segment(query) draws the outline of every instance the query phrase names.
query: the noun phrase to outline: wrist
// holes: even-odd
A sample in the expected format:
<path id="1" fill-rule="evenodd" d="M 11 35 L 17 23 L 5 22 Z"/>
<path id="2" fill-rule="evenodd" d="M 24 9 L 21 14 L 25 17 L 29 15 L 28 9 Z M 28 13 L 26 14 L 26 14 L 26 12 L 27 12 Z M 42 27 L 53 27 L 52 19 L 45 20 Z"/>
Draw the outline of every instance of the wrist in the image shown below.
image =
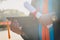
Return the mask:
<path id="1" fill-rule="evenodd" d="M 53 24 L 49 24 L 51 25 L 47 25 L 47 27 L 48 29 L 52 27 Z"/>
<path id="2" fill-rule="evenodd" d="M 41 18 L 39 17 L 43 15 L 39 12 L 36 12 L 36 11 L 32 13 L 37 19 Z"/>
<path id="3" fill-rule="evenodd" d="M 36 13 L 36 18 L 38 19 L 43 15 L 39 12 Z"/>

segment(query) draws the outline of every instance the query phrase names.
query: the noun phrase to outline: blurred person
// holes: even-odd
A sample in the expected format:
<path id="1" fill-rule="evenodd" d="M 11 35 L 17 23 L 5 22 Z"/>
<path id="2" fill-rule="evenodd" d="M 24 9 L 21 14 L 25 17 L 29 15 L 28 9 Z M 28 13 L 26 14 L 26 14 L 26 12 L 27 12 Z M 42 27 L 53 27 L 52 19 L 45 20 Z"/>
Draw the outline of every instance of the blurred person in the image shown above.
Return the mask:
<path id="1" fill-rule="evenodd" d="M 52 22 L 52 17 L 53 15 L 52 16 L 50 14 L 44 14 L 42 15 L 39 20 L 41 24 L 42 23 L 42 25 L 46 26 L 46 25 L 49 25 L 54 22 Z M 20 32 L 21 30 L 19 29 L 19 27 L 11 27 L 12 31 L 16 32 L 16 33 L 18 33 L 18 34 L 25 34 L 25 33 L 22 33 L 24 31 Z M 31 39 L 26 36 L 26 38 L 24 37 L 24 35 L 22 36 L 24 38 L 24 40 L 33 40 L 33 39 Z M 38 9 L 37 10 L 39 11 Z M 36 1 L 37 2 L 37 0 Z M 50 20 L 48 21 L 48 20 Z M 15 28 L 17 28 L 15 29 Z M 15 30 L 17 30 L 15 31 Z M 17 32 L 16 31 L 17 31 Z M 20 32 L 20 33 L 19 32 Z M 38 40 L 38 39 L 37 40 Z"/>

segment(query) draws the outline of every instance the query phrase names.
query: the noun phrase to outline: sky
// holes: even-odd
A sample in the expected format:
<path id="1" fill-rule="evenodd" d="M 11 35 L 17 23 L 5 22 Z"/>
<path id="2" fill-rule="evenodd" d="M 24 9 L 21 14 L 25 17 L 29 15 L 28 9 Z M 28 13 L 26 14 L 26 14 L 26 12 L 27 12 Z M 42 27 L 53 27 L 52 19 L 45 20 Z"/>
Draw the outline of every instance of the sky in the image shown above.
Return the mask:
<path id="1" fill-rule="evenodd" d="M 23 12 L 28 16 L 30 12 L 24 7 L 24 2 L 26 2 L 26 1 L 30 3 L 31 3 L 31 0 L 6 0 L 2 2 L 0 2 L 0 10 L 11 9 L 15 9 L 20 11 Z"/>

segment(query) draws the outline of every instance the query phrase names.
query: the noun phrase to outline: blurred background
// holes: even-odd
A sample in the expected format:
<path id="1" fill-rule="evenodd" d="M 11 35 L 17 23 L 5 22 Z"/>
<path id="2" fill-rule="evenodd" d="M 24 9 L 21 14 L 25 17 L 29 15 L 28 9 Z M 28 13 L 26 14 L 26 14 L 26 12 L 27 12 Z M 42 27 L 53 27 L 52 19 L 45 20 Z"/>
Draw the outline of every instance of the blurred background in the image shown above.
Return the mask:
<path id="1" fill-rule="evenodd" d="M 32 16 L 31 15 L 29 15 L 31 13 L 24 7 L 24 2 L 27 1 L 31 4 L 31 2 L 32 0 L 0 0 L 0 22 L 2 22 L 2 21 L 6 21 L 6 19 L 7 17 L 28 17 L 26 19 L 27 19 Z M 55 35 L 54 37 L 55 37 L 55 40 L 60 40 L 60 0 L 53 0 L 53 11 L 56 12 L 57 20 L 53 22 L 53 25 L 54 25 L 54 35 Z M 8 40 L 8 37 L 7 37 L 7 27 L 5 25 L 2 25 L 0 26 L 0 40 Z M 17 39 L 17 40 L 23 40 L 23 38 L 20 35 L 18 35 L 17 34 L 11 31 L 11 35 L 12 35 L 12 37 L 11 40 L 16 40 Z M 16 36 L 16 39 L 15 39 Z M 32 19 L 32 18 L 31 18 Z M 18 38 L 18 39 L 17 38 Z M 21 38 L 21 39 L 20 38 Z"/>

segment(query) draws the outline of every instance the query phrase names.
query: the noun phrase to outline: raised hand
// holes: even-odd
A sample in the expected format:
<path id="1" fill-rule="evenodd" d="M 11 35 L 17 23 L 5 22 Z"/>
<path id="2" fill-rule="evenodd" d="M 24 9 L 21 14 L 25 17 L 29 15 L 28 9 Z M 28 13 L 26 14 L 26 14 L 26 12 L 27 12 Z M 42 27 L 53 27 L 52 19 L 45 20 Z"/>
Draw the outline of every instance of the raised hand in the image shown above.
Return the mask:
<path id="1" fill-rule="evenodd" d="M 33 16 L 34 14 L 34 18 L 35 17 L 40 20 L 39 21 L 42 25 L 46 26 L 47 25 L 51 25 L 49 24 L 53 23 L 53 18 L 55 15 L 55 13 L 54 12 L 46 14 L 43 14 L 37 11 L 36 8 L 35 8 L 27 2 L 24 3 L 25 8 L 27 8 L 32 14 Z"/>

